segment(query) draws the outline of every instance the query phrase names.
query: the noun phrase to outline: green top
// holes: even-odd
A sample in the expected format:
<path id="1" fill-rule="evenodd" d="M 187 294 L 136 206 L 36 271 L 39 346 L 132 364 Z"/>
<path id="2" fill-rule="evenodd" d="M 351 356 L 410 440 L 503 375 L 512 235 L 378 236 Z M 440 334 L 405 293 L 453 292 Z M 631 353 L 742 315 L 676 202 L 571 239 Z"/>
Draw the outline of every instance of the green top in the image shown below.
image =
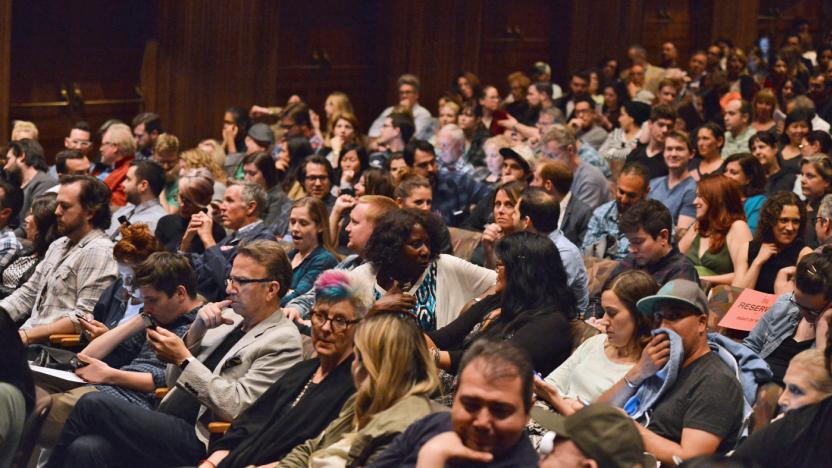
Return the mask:
<path id="1" fill-rule="evenodd" d="M 700 234 L 697 233 L 685 256 L 691 260 L 700 276 L 712 276 L 725 274 L 733 272 L 733 265 L 727 245 L 727 240 L 716 254 L 706 251 L 701 258 L 698 256 L 700 248 Z"/>

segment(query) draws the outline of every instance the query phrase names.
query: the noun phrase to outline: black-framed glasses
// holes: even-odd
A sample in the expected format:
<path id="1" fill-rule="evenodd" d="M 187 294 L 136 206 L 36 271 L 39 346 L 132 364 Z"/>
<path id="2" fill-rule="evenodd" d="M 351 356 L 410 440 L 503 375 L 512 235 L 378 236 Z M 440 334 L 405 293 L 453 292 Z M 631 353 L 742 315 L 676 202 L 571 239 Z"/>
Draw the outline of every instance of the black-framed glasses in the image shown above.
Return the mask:
<path id="1" fill-rule="evenodd" d="M 322 327 L 328 322 L 330 322 L 332 330 L 337 333 L 341 333 L 350 325 L 360 322 L 361 319 L 350 320 L 337 316 L 328 316 L 319 312 L 311 312 L 310 317 L 313 326 Z"/>
<path id="2" fill-rule="evenodd" d="M 240 287 L 247 284 L 258 283 L 266 283 L 276 281 L 272 278 L 248 278 L 235 276 L 231 276 L 226 279 L 226 283 L 227 287 L 230 286 Z"/>
<path id="3" fill-rule="evenodd" d="M 812 309 L 802 305 L 798 303 L 793 292 L 790 296 L 789 301 L 792 305 L 796 306 L 799 310 L 809 318 L 813 319 L 815 321 L 832 305 L 832 301 L 827 302 L 826 304 L 819 309 Z"/>

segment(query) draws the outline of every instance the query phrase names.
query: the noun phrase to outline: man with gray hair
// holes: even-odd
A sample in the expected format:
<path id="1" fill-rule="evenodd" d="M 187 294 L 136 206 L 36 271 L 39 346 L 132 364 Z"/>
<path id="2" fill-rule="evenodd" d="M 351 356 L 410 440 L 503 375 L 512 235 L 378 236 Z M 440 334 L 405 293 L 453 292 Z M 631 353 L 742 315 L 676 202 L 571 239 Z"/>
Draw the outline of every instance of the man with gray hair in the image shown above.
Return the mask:
<path id="1" fill-rule="evenodd" d="M 805 112 L 812 117 L 811 120 L 812 130 L 820 130 L 825 132 L 829 132 L 831 127 L 829 123 L 817 114 L 817 110 L 814 102 L 809 97 L 802 95 L 798 95 L 787 104 L 787 110 L 790 112 L 797 110 Z"/>
<path id="2" fill-rule="evenodd" d="M 183 237 L 180 249 L 183 253 L 187 253 L 198 276 L 197 291 L 210 301 L 217 301 L 224 297 L 225 281 L 238 247 L 241 243 L 259 239 L 274 240 L 274 235 L 262 220 L 268 206 L 266 193 L 262 188 L 252 182 L 232 182 L 227 189 L 220 207 L 221 218 L 224 227 L 234 232 L 219 242 L 215 241 L 212 234 L 214 219 L 210 213 L 200 212 L 193 215 Z M 204 254 L 189 253 L 193 239 L 198 236 L 205 247 Z"/>
<path id="3" fill-rule="evenodd" d="M 392 114 L 395 108 L 404 109 L 411 113 L 415 122 L 416 131 L 415 137 L 421 139 L 429 139 L 432 125 L 432 117 L 429 111 L 418 103 L 420 88 L 420 83 L 419 78 L 412 74 L 405 74 L 400 76 L 397 83 L 398 95 L 398 100 L 397 105 L 388 107 L 375 119 L 368 132 L 368 136 L 373 139 L 378 138 L 381 132 L 382 127 L 386 118 Z"/>
<path id="4" fill-rule="evenodd" d="M 452 172 L 459 172 L 469 174 L 473 173 L 474 167 L 464 158 L 465 146 L 465 137 L 461 128 L 454 124 L 447 124 L 441 128 L 437 136 L 437 143 L 436 145 L 437 153 L 440 163 L 440 167 Z"/>
<path id="5" fill-rule="evenodd" d="M 832 193 L 824 196 L 818 208 L 817 215 L 814 220 L 814 227 L 818 242 L 818 248 L 815 250 L 820 253 L 822 249 L 832 242 Z"/>
<path id="6" fill-rule="evenodd" d="M 552 126 L 550 131 L 542 138 L 542 151 L 545 157 L 562 162 L 567 165 L 574 174 L 570 192 L 593 209 L 610 200 L 610 192 L 607 180 L 600 169 L 581 160 L 578 151 L 578 142 L 575 132 L 572 128 L 558 124 Z"/>

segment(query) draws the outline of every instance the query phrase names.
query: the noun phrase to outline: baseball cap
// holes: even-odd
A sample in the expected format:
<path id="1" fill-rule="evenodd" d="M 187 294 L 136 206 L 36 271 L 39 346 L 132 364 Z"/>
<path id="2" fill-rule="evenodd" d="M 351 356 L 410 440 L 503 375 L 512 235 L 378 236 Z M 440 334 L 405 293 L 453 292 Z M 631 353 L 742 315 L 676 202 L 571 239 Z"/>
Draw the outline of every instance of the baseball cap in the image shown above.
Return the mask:
<path id="1" fill-rule="evenodd" d="M 673 301 L 682 303 L 691 306 L 701 314 L 707 313 L 708 309 L 706 296 L 700 287 L 698 283 L 684 279 L 676 279 L 670 281 L 663 285 L 655 295 L 642 298 L 637 303 L 637 307 L 640 312 L 647 315 L 652 316 L 656 305 L 660 302 L 667 301 Z"/>
<path id="2" fill-rule="evenodd" d="M 247 135 L 254 140 L 259 143 L 264 144 L 267 146 L 271 146 L 275 142 L 275 138 L 274 133 L 271 128 L 267 125 L 263 123 L 256 123 L 249 128 Z"/>
<path id="3" fill-rule="evenodd" d="M 534 169 L 534 158 L 533 151 L 527 145 L 519 145 L 513 148 L 501 148 L 499 151 L 500 155 L 505 159 L 511 159 L 515 160 L 521 164 L 527 173 L 532 173 Z"/>
<path id="4" fill-rule="evenodd" d="M 537 423 L 556 434 L 556 439 L 565 438 L 570 440 L 588 457 L 596 461 L 601 468 L 628 468 L 638 464 L 646 467 L 643 441 L 633 421 L 616 408 L 603 404 L 595 403 L 587 406 L 568 417 L 537 407 L 532 408 L 531 415 Z"/>

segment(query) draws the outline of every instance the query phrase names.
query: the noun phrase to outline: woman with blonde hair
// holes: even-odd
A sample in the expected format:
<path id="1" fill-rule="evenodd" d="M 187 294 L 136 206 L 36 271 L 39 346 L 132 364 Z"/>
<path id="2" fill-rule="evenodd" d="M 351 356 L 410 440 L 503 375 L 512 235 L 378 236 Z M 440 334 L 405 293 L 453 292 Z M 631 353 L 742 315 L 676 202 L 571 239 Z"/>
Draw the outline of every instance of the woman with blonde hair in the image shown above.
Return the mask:
<path id="1" fill-rule="evenodd" d="M 790 361 L 783 380 L 785 387 L 778 400 L 781 412 L 785 414 L 793 410 L 822 401 L 832 395 L 832 377 L 827 370 L 823 351 L 817 348 L 812 348 L 801 352 L 794 356 Z"/>
<path id="2" fill-rule="evenodd" d="M 774 117 L 775 112 L 777 109 L 777 99 L 773 91 L 769 88 L 764 88 L 755 94 L 751 102 L 752 112 L 752 119 L 751 126 L 759 133 L 769 131 L 775 128 L 776 124 Z"/>
<path id="3" fill-rule="evenodd" d="M 352 112 L 342 111 L 332 117 L 332 127 L 328 137 L 325 141 L 325 146 L 320 150 L 319 154 L 326 156 L 332 166 L 337 169 L 339 156 L 342 150 L 346 145 L 353 144 L 364 146 L 363 139 L 359 133 L 359 122 L 356 116 Z"/>
<path id="4" fill-rule="evenodd" d="M 413 317 L 405 313 L 381 313 L 361 320 L 355 334 L 353 371 L 356 393 L 344 406 L 339 416 L 317 437 L 298 446 L 278 463 L 282 467 L 334 466 L 368 466 L 382 452 L 393 438 L 414 422 L 432 412 L 431 396 L 436 392 L 439 382 L 436 369 L 418 324 Z"/>
<path id="5" fill-rule="evenodd" d="M 340 91 L 336 91 L 329 94 L 325 101 L 324 108 L 324 112 L 326 120 L 326 128 L 321 130 L 319 118 L 313 119 L 313 125 L 324 141 L 328 141 L 332 138 L 334 129 L 336 116 L 344 113 L 355 114 L 353 106 L 347 94 Z"/>
<path id="6" fill-rule="evenodd" d="M 307 196 L 295 202 L 289 213 L 289 231 L 293 248 L 287 252 L 293 269 L 292 280 L 289 291 L 281 300 L 281 305 L 288 304 L 292 299 L 309 291 L 313 286 L 316 279 L 322 272 L 335 266 L 338 262 L 328 222 L 328 214 L 325 204 L 319 198 Z"/>
<path id="7" fill-rule="evenodd" d="M 223 166 L 226 157 L 226 153 L 224 149 L 222 144 L 218 141 L 214 139 L 206 139 L 199 142 L 197 148 L 211 155 L 214 161 L 221 167 Z"/>
<path id="8" fill-rule="evenodd" d="M 214 191 L 213 200 L 220 202 L 222 201 L 228 180 L 221 164 L 217 164 L 212 154 L 200 148 L 194 148 L 180 153 L 179 177 L 184 176 L 189 170 L 203 168 L 208 170 L 211 174 L 214 181 Z"/>

